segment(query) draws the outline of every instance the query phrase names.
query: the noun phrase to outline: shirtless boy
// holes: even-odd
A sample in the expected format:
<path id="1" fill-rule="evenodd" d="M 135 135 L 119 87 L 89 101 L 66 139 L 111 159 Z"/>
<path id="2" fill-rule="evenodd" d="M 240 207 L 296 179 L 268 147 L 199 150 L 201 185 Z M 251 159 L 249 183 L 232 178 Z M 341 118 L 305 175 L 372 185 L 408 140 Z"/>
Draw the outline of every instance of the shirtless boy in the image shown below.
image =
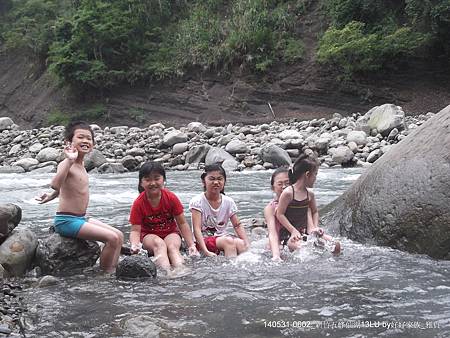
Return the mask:
<path id="1" fill-rule="evenodd" d="M 57 172 L 51 182 L 51 186 L 54 191 L 50 194 L 44 194 L 39 199 L 40 203 L 44 203 L 49 201 L 59 195 L 59 203 L 54 220 L 55 227 L 55 231 L 63 236 L 91 240 L 96 240 L 106 243 L 100 255 L 100 268 L 107 272 L 113 272 L 117 264 L 123 240 L 123 235 L 121 231 L 96 219 L 90 218 L 86 219 L 86 212 L 89 200 L 89 188 L 88 175 L 84 166 L 84 158 L 88 153 L 92 151 L 94 144 L 94 135 L 90 125 L 84 122 L 78 121 L 69 123 L 65 130 L 65 140 L 66 144 L 64 149 L 65 159 L 58 165 Z"/>

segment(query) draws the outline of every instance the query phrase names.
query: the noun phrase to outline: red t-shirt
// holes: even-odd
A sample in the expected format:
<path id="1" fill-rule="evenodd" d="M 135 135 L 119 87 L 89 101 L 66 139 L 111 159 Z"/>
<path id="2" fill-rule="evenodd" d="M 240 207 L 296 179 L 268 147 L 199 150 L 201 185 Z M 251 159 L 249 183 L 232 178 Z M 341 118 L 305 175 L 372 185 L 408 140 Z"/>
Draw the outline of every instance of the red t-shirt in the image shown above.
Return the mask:
<path id="1" fill-rule="evenodd" d="M 148 234 L 154 234 L 163 238 L 171 233 L 178 233 L 178 227 L 174 217 L 183 213 L 183 207 L 177 196 L 173 193 L 166 189 L 161 189 L 161 198 L 158 206 L 154 208 L 149 202 L 145 191 L 140 194 L 133 203 L 130 213 L 129 222 L 135 225 L 141 225 L 141 241 Z"/>

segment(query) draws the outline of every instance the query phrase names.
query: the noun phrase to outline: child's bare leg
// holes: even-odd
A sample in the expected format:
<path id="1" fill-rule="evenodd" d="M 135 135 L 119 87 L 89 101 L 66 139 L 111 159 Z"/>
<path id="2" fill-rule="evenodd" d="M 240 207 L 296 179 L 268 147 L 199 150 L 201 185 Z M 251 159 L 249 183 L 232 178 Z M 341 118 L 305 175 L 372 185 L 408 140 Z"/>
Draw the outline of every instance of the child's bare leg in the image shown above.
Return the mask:
<path id="1" fill-rule="evenodd" d="M 116 251 L 117 258 L 116 259 L 118 260 L 124 240 L 124 236 L 122 232 L 122 231 L 119 230 L 112 226 L 102 222 L 101 221 L 94 218 L 89 218 L 88 222 L 105 228 L 113 231 L 120 237 L 121 241 L 120 247 L 119 250 Z"/>
<path id="2" fill-rule="evenodd" d="M 237 251 L 235 243 L 233 238 L 229 236 L 220 236 L 222 237 L 218 237 L 216 241 L 216 245 L 219 250 L 223 250 L 226 257 L 236 257 L 237 255 Z"/>
<path id="3" fill-rule="evenodd" d="M 163 239 L 156 235 L 150 234 L 144 237 L 143 241 L 143 245 L 144 249 L 153 251 L 154 255 L 156 259 L 156 264 L 165 270 L 170 270 L 170 264 L 169 259 L 167 253 L 167 248 L 166 244 Z"/>
<path id="4" fill-rule="evenodd" d="M 173 267 L 178 267 L 184 264 L 184 260 L 180 253 L 181 241 L 181 240 L 180 236 L 176 233 L 168 234 L 164 239 L 165 244 L 166 242 L 167 250 L 170 262 Z"/>
<path id="5" fill-rule="evenodd" d="M 248 249 L 243 240 L 239 238 L 234 238 L 234 240 L 235 246 L 237 250 L 237 254 L 240 254 L 244 252 Z"/>
<path id="6" fill-rule="evenodd" d="M 123 240 L 123 236 L 119 235 L 117 232 L 112 230 L 111 227 L 104 227 L 93 223 L 85 222 L 78 233 L 77 237 L 82 239 L 91 240 L 98 240 L 104 242 L 105 246 L 102 251 L 100 255 L 100 267 L 105 271 L 110 272 L 114 271 L 117 264 L 119 255 Z"/>

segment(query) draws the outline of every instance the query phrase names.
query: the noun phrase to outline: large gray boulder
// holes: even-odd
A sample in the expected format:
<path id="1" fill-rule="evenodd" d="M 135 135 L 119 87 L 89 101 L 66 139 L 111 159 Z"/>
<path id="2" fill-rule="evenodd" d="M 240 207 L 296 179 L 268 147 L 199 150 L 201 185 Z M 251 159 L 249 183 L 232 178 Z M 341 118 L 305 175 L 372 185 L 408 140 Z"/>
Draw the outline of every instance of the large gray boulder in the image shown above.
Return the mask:
<path id="1" fill-rule="evenodd" d="M 19 230 L 14 230 L 11 234 L 0 246 L 0 265 L 4 268 L 7 277 L 15 277 L 22 276 L 29 268 L 34 257 L 38 241 L 36 236 L 30 229 L 23 229 Z"/>
<path id="2" fill-rule="evenodd" d="M 2 243 L 8 236 L 16 226 L 21 222 L 22 212 L 20 207 L 16 205 L 12 204 L 2 204 L 0 207 L 0 243 Z"/>
<path id="3" fill-rule="evenodd" d="M 277 167 L 284 166 L 288 166 L 292 164 L 292 161 L 288 153 L 283 149 L 276 145 L 270 145 L 263 147 L 261 150 L 261 156 L 264 162 L 268 162 L 273 164 L 273 165 Z"/>
<path id="4" fill-rule="evenodd" d="M 233 156 L 223 149 L 221 148 L 215 147 L 211 147 L 208 152 L 205 158 L 205 163 L 206 165 L 210 165 L 216 163 L 222 163 L 226 160 L 235 160 Z"/>
<path id="5" fill-rule="evenodd" d="M 424 253 L 436 258 L 450 259 L 450 106 L 448 106 L 409 135 L 385 154 L 352 185 L 349 190 L 323 210 L 323 224 L 357 241 L 384 245 L 414 253 Z"/>
<path id="6" fill-rule="evenodd" d="M 394 128 L 401 130 L 405 128 L 404 119 L 405 115 L 401 107 L 391 104 L 383 104 L 383 105 L 374 107 L 370 110 L 363 116 L 359 118 L 357 122 L 360 129 L 365 130 L 364 125 L 368 126 L 370 130 L 376 129 L 380 133 L 386 137 Z"/>
<path id="7" fill-rule="evenodd" d="M 207 144 L 202 144 L 204 145 L 194 146 L 193 148 L 189 149 L 188 153 L 186 155 L 186 163 L 197 163 L 204 162 L 206 157 L 206 156 L 211 148 L 211 146 Z"/>
<path id="8" fill-rule="evenodd" d="M 100 255 L 100 248 L 97 242 L 63 237 L 58 234 L 54 233 L 44 239 L 39 241 L 38 247 L 36 251 L 35 261 L 35 265 L 40 267 L 43 274 L 60 275 L 64 275 L 73 274 L 81 272 L 84 268 L 93 266 L 96 262 Z"/>
<path id="9" fill-rule="evenodd" d="M 89 171 L 95 168 L 99 167 L 105 163 L 107 163 L 107 159 L 106 158 L 101 151 L 97 150 L 98 149 L 93 149 L 90 153 L 85 156 L 84 161 L 84 165 L 87 171 Z"/>
<path id="10" fill-rule="evenodd" d="M 156 267 L 152 260 L 149 257 L 136 255 L 126 257 L 121 261 L 119 263 L 116 269 L 116 277 L 121 278 L 141 278 L 156 277 L 157 273 Z"/>

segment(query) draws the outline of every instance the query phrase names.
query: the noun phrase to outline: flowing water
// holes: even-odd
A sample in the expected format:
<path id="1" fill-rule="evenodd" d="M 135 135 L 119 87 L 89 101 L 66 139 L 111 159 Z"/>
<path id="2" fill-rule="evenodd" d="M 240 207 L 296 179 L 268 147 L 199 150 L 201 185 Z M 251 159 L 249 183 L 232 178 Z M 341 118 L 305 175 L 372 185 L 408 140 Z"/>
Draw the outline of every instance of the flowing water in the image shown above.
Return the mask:
<path id="1" fill-rule="evenodd" d="M 191 272 L 177 278 L 167 278 L 161 274 L 155 279 L 127 281 L 101 274 L 95 269 L 87 270 L 84 274 L 61 278 L 59 285 L 40 288 L 29 282 L 22 294 L 29 309 L 25 319 L 26 336 L 31 337 L 195 337 L 369 337 L 376 336 L 399 337 L 450 337 L 450 262 L 434 260 L 422 255 L 414 255 L 383 247 L 362 245 L 341 237 L 344 250 L 338 258 L 308 247 L 294 254 L 285 253 L 285 262 L 274 263 L 265 247 L 267 239 L 253 237 L 251 250 L 231 261 L 222 257 L 193 259 L 186 262 Z M 127 239 L 130 228 L 127 221 L 130 206 L 137 194 L 137 172 L 118 175 L 90 175 L 91 197 L 89 214 L 121 229 Z M 50 179 L 49 174 L 0 174 L 1 203 L 17 203 L 24 213 L 19 228 L 30 228 L 41 238 L 47 235 L 56 206 L 55 201 L 45 205 L 37 205 L 33 197 L 44 190 Z M 230 173 L 225 191 L 238 203 L 240 218 L 261 217 L 263 207 L 272 197 L 269 186 L 270 172 Z M 315 189 L 319 206 L 328 203 L 341 194 L 361 174 L 361 169 L 320 169 Z M 190 198 L 202 190 L 198 171 L 186 172 L 168 172 L 168 187 L 177 194 L 186 208 Z"/>

